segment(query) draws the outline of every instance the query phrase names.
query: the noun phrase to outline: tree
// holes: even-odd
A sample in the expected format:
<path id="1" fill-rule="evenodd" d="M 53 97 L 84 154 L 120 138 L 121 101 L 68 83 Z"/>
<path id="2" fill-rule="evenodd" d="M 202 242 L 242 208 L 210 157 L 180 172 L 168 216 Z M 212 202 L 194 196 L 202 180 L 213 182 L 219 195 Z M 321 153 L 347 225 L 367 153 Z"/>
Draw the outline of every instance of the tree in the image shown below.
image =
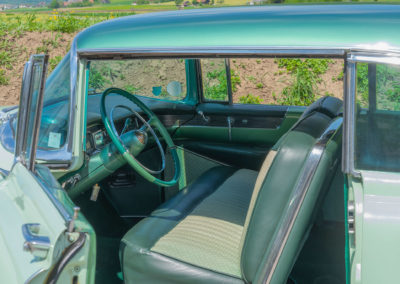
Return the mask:
<path id="1" fill-rule="evenodd" d="M 60 8 L 61 5 L 60 4 L 57 0 L 52 0 L 52 1 L 49 5 L 48 7 L 51 9 L 56 9 Z"/>
<path id="2" fill-rule="evenodd" d="M 176 6 L 180 6 L 183 2 L 183 0 L 175 0 L 175 2 Z"/>

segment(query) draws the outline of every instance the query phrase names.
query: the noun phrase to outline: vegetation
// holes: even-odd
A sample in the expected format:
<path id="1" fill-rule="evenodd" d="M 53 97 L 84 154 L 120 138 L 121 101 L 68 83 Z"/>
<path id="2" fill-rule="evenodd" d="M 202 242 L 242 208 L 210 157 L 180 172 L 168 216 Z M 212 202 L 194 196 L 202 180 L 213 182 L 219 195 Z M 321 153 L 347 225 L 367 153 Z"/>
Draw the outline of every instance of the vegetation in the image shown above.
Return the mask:
<path id="1" fill-rule="evenodd" d="M 376 86 L 377 108 L 383 110 L 400 111 L 400 70 L 398 67 L 380 64 L 377 64 L 376 69 Z M 369 108 L 369 90 L 368 67 L 368 63 L 357 63 L 357 84 L 356 88 L 357 92 L 357 101 L 361 108 Z"/>
<path id="2" fill-rule="evenodd" d="M 227 100 L 227 93 L 228 95 L 227 88 L 228 84 L 227 83 L 226 69 L 222 68 L 217 70 L 211 71 L 206 74 L 207 79 L 204 83 L 204 95 L 206 99 L 213 100 L 223 100 L 221 101 Z M 240 85 L 240 77 L 231 69 L 231 82 L 232 90 L 234 93 L 237 89 L 237 86 Z"/>
<path id="3" fill-rule="evenodd" d="M 0 86 L 3 85 L 7 85 L 9 81 L 10 80 L 6 77 L 5 73 L 5 70 L 1 69 L 0 70 Z"/>
<path id="4" fill-rule="evenodd" d="M 57 0 L 52 0 L 50 4 L 47 6 L 51 9 L 57 9 L 61 7 L 60 1 L 59 3 Z"/>
<path id="5" fill-rule="evenodd" d="M 259 96 L 255 96 L 251 94 L 247 94 L 246 96 L 243 96 L 239 98 L 239 103 L 244 104 L 261 104 L 262 102 L 262 100 Z"/>
<path id="6" fill-rule="evenodd" d="M 279 68 L 285 68 L 287 73 L 292 74 L 292 83 L 283 89 L 282 93 L 282 97 L 279 101 L 280 104 L 291 105 L 298 105 L 307 106 L 314 102 L 319 96 L 318 84 L 322 81 L 320 75 L 325 73 L 328 70 L 329 64 L 334 61 L 327 59 L 299 59 L 278 59 L 277 61 Z"/>

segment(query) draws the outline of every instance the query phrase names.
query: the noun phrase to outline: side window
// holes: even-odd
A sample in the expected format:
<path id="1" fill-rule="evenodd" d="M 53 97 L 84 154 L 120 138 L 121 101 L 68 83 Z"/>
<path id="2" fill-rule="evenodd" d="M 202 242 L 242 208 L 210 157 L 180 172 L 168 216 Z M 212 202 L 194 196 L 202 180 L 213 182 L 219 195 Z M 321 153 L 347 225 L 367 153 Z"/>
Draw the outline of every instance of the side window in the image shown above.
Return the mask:
<path id="1" fill-rule="evenodd" d="M 392 171 L 396 172 L 400 171 L 400 142 L 398 138 L 400 134 L 400 66 L 384 64 L 362 63 L 357 63 L 356 68 L 357 75 L 356 86 L 356 107 L 355 130 L 355 168 L 363 170 Z"/>
<path id="2" fill-rule="evenodd" d="M 224 71 L 224 59 L 201 59 L 204 98 L 208 100 L 220 100 L 229 101 L 229 91 L 227 88 L 227 80 L 231 82 L 232 103 L 241 104 L 291 105 L 305 106 L 309 105 L 321 97 L 328 95 L 343 99 L 343 72 L 344 64 L 343 60 L 327 59 L 277 58 L 229 58 L 230 78 L 226 78 L 228 72 Z"/>
<path id="3" fill-rule="evenodd" d="M 142 96 L 160 99 L 173 100 L 181 100 L 185 98 L 187 93 L 186 72 L 186 65 L 184 59 L 136 59 L 132 60 L 95 60 L 90 62 L 89 79 L 89 94 L 97 94 L 102 93 L 106 88 L 115 87 L 123 89 L 131 93 Z"/>
<path id="4" fill-rule="evenodd" d="M 203 95 L 205 100 L 217 101 L 228 102 L 227 75 L 225 61 L 225 59 L 201 59 L 201 67 L 203 90 Z"/>

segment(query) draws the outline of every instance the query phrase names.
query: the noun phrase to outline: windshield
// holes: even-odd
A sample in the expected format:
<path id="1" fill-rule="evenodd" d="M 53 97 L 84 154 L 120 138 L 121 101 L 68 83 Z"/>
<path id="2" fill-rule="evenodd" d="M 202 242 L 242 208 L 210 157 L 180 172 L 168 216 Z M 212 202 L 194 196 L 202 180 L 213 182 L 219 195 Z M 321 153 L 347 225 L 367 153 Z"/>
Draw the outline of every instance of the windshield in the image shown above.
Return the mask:
<path id="1" fill-rule="evenodd" d="M 68 129 L 69 114 L 70 82 L 70 56 L 68 53 L 57 67 L 50 75 L 47 80 L 45 90 L 42 116 L 39 136 L 38 147 L 42 149 L 58 149 L 63 147 L 65 143 Z M 14 119 L 12 124 L 14 129 L 16 129 L 17 119 Z"/>

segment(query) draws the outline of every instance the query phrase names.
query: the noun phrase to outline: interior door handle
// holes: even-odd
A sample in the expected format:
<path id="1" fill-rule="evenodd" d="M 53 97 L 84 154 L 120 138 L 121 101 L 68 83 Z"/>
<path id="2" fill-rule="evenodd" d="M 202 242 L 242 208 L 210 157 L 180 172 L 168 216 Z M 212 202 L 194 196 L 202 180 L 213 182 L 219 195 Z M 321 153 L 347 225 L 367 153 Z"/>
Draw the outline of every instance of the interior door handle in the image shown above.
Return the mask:
<path id="1" fill-rule="evenodd" d="M 234 118 L 233 118 L 229 116 L 227 117 L 228 131 L 228 137 L 229 141 L 232 141 L 232 125 L 234 122 Z"/>
<path id="2" fill-rule="evenodd" d="M 40 228 L 40 224 L 36 223 L 29 223 L 22 226 L 22 233 L 25 241 L 23 245 L 23 249 L 32 253 L 36 257 L 42 259 L 46 258 L 49 250 L 50 250 L 51 244 L 49 237 L 45 236 L 40 236 L 38 235 Z"/>
<path id="3" fill-rule="evenodd" d="M 201 117 L 205 123 L 208 123 L 210 119 L 209 117 L 205 116 L 204 112 L 200 110 L 199 111 L 198 109 L 197 114 L 201 116 Z"/>

